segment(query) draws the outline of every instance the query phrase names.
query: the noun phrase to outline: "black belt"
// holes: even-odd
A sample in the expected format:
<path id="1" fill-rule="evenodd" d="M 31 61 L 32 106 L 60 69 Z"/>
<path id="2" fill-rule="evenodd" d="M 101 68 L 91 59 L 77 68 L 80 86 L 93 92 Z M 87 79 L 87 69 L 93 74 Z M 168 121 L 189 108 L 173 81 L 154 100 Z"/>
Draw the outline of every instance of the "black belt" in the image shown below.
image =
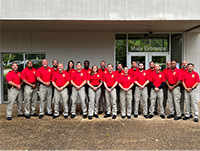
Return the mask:
<path id="1" fill-rule="evenodd" d="M 93 87 L 98 87 L 98 85 L 93 85 Z"/>

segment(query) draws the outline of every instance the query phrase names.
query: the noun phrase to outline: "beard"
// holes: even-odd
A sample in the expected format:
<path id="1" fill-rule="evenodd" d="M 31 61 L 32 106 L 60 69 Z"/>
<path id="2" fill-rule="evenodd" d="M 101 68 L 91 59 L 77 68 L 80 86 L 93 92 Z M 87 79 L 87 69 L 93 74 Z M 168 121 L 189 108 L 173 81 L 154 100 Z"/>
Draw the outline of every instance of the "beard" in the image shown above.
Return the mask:
<path id="1" fill-rule="evenodd" d="M 89 69 L 89 65 L 88 67 L 84 67 L 86 70 Z"/>
<path id="2" fill-rule="evenodd" d="M 140 71 L 144 70 L 142 69 L 144 68 L 139 68 Z"/>
<path id="3" fill-rule="evenodd" d="M 53 65 L 54 68 L 57 68 L 58 65 Z"/>

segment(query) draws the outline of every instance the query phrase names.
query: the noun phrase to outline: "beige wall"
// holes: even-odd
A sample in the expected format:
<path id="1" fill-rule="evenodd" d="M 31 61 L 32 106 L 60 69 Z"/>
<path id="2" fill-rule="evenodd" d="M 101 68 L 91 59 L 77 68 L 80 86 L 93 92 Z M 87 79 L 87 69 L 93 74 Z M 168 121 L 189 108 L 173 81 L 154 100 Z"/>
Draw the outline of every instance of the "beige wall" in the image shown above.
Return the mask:
<path id="1" fill-rule="evenodd" d="M 97 31 L 2 31 L 0 35 L 1 35 L 1 52 L 28 52 L 33 53 L 42 52 L 46 52 L 46 56 L 49 62 L 49 66 L 53 66 L 51 64 L 52 59 L 56 59 L 63 63 L 66 69 L 68 60 L 72 60 L 75 62 L 80 61 L 82 62 L 87 59 L 91 62 L 91 65 L 96 64 L 99 66 L 101 60 L 105 60 L 107 62 L 114 63 L 114 32 L 110 31 L 111 32 Z M 2 88 L 0 85 L 0 92 L 2 92 Z"/>

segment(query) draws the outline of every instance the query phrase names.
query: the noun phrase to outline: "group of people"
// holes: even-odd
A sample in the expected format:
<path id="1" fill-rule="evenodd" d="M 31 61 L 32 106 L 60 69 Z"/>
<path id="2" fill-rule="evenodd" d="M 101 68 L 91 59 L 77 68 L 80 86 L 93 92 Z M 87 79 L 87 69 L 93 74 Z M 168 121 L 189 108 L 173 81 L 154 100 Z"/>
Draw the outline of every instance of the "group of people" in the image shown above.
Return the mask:
<path id="1" fill-rule="evenodd" d="M 38 86 L 39 84 L 39 95 L 40 99 L 39 110 L 39 119 L 43 118 L 44 114 L 51 116 L 55 119 L 62 113 L 65 119 L 71 114 L 71 118 L 75 118 L 76 114 L 76 106 L 77 100 L 80 100 L 83 118 L 87 118 L 91 120 L 93 117 L 98 118 L 98 115 L 105 113 L 104 118 L 112 117 L 112 119 L 116 119 L 117 115 L 121 112 L 121 117 L 130 119 L 132 114 L 136 119 L 140 113 L 141 115 L 140 107 L 141 101 L 142 99 L 143 113 L 144 118 L 152 118 L 157 115 L 158 105 L 159 109 L 160 117 L 164 119 L 166 110 L 167 100 L 170 113 L 166 118 L 174 118 L 174 120 L 180 120 L 183 115 L 183 120 L 193 118 L 192 111 L 194 112 L 194 121 L 198 122 L 199 111 L 198 110 L 198 94 L 197 87 L 200 81 L 198 73 L 194 71 L 194 64 L 183 61 L 181 70 L 176 68 L 176 61 L 167 61 L 167 68 L 162 71 L 161 73 L 159 64 L 152 61 L 149 64 L 149 69 L 144 71 L 144 65 L 141 61 L 137 64 L 136 60 L 132 62 L 132 68 L 123 67 L 121 63 L 117 64 L 117 70 L 113 72 L 113 65 L 109 63 L 106 68 L 106 61 L 101 61 L 99 70 L 97 65 L 93 65 L 91 69 L 89 68 L 90 63 L 87 59 L 84 63 L 84 67 L 82 70 L 82 62 L 76 62 L 76 71 L 74 68 L 75 63 L 71 60 L 69 61 L 67 70 L 64 70 L 64 66 L 56 60 L 52 61 L 53 66 L 52 68 L 48 66 L 48 62 L 45 58 L 42 62 L 42 66 L 36 70 L 33 66 L 32 60 L 27 62 L 27 66 L 20 74 L 17 63 L 12 64 L 12 69 L 6 76 L 8 84 L 8 95 L 7 116 L 7 120 L 12 120 L 12 111 L 14 102 L 17 100 L 18 110 L 18 116 L 24 116 L 28 119 L 31 116 L 38 116 L 36 113 L 36 109 Z M 25 85 L 24 90 L 25 111 L 23 114 L 22 89 L 22 84 Z M 54 114 L 52 111 L 52 102 L 54 102 Z M 44 113 L 45 102 L 46 100 L 46 113 Z M 184 100 L 185 100 L 186 108 L 184 113 Z M 60 107 L 62 102 L 63 109 Z"/>

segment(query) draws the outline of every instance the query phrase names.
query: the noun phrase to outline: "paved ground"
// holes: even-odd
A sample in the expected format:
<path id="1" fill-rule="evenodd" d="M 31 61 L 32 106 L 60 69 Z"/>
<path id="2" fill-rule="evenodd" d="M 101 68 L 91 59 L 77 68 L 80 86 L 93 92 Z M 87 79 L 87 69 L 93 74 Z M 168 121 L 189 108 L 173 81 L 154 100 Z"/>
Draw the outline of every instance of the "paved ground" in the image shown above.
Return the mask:
<path id="1" fill-rule="evenodd" d="M 121 119 L 120 114 L 115 121 L 110 118 L 104 119 L 102 114 L 99 119 L 92 118 L 93 120 L 84 119 L 79 115 L 80 109 L 80 103 L 78 106 L 77 116 L 73 120 L 69 118 L 64 120 L 63 115 L 56 119 L 46 116 L 42 119 L 38 119 L 38 117 L 32 117 L 28 120 L 23 117 L 17 117 L 17 108 L 16 104 L 14 105 L 13 116 L 13 121 L 6 121 L 6 104 L 0 104 L 0 150 L 41 150 L 43 149 L 48 150 L 150 150 L 200 150 L 200 122 L 196 123 L 192 119 L 185 121 L 181 120 L 175 121 L 172 119 L 161 119 L 158 115 L 152 119 L 145 119 L 142 115 L 137 119 L 133 118 L 129 119 Z"/>

